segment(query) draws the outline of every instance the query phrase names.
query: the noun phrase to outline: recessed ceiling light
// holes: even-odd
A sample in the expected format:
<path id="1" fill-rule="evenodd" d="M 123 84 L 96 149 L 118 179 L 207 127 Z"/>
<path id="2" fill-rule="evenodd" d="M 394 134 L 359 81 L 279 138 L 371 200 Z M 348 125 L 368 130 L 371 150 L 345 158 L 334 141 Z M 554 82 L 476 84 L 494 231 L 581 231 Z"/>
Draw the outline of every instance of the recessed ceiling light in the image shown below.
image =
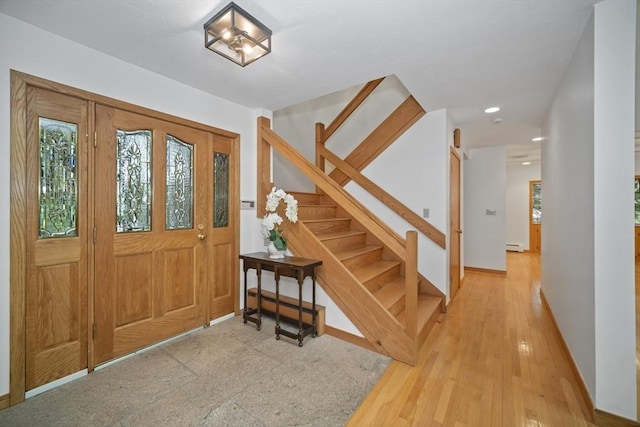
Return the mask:
<path id="1" fill-rule="evenodd" d="M 500 112 L 500 107 L 490 107 L 484 110 L 484 112 L 489 114 L 498 112 L 499 110 Z"/>
<path id="2" fill-rule="evenodd" d="M 530 162 L 523 162 L 522 165 L 529 165 L 532 163 Z"/>
<path id="3" fill-rule="evenodd" d="M 543 139 L 543 137 L 535 137 L 530 141 L 537 142 L 542 141 Z"/>

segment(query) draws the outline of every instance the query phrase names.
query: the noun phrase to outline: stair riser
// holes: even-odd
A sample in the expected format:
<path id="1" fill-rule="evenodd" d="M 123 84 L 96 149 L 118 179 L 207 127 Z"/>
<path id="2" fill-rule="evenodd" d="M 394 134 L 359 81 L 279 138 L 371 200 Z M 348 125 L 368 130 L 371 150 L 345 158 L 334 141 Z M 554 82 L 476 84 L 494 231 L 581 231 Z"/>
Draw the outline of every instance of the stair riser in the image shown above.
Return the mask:
<path id="1" fill-rule="evenodd" d="M 382 260 L 382 248 L 372 251 L 368 252 L 364 254 L 352 257 L 343 261 L 343 263 L 347 268 L 352 269 L 377 261 Z"/>
<path id="2" fill-rule="evenodd" d="M 323 204 L 324 199 L 323 195 L 308 193 L 289 192 L 288 194 L 293 195 L 298 202 L 298 204 L 305 204 L 318 205 Z"/>
<path id="3" fill-rule="evenodd" d="M 331 218 L 335 218 L 336 214 L 336 206 L 323 206 L 320 205 L 316 206 L 298 206 L 298 215 L 300 220 L 327 219 Z"/>
<path id="4" fill-rule="evenodd" d="M 398 316 L 405 308 L 405 300 L 404 296 L 396 301 L 389 307 L 387 307 L 387 310 L 394 316 Z"/>
<path id="5" fill-rule="evenodd" d="M 349 219 L 341 220 L 329 220 L 318 222 L 304 222 L 308 229 L 317 235 L 339 232 L 348 231 L 350 230 L 350 225 L 351 221 Z"/>
<path id="6" fill-rule="evenodd" d="M 385 271 L 377 276 L 362 283 L 370 292 L 374 292 L 379 289 L 387 283 L 396 279 L 400 276 L 400 265 L 397 266 Z"/>
<path id="7" fill-rule="evenodd" d="M 364 246 L 366 243 L 366 235 L 364 234 L 355 235 L 346 237 L 323 240 L 323 242 L 328 249 L 333 252 L 341 250 L 352 249 Z"/>

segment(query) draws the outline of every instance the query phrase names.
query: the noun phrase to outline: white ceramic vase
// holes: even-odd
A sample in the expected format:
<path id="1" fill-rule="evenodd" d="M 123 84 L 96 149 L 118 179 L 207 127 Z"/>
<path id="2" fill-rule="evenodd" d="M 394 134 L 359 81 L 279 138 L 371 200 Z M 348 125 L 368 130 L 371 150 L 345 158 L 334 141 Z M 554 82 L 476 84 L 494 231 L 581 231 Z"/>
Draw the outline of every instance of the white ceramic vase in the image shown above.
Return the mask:
<path id="1" fill-rule="evenodd" d="M 273 242 L 274 241 L 269 241 L 269 243 L 267 247 L 267 250 L 269 254 L 269 258 L 272 259 L 281 259 L 285 257 L 285 255 L 286 249 L 281 251 L 276 248 Z"/>

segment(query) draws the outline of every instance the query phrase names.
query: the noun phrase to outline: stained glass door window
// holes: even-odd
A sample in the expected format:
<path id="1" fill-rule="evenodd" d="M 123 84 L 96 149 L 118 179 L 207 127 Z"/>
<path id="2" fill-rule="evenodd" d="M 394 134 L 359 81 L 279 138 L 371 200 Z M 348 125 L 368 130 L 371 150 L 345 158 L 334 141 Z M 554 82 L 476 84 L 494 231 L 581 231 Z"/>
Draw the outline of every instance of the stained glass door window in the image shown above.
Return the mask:
<path id="1" fill-rule="evenodd" d="M 116 211 L 117 215 L 116 224 L 117 233 L 125 232 L 146 231 L 151 230 L 151 194 L 152 189 L 151 170 L 152 133 L 148 130 L 141 130 L 131 131 L 117 130 L 116 134 L 117 142 L 116 171 Z"/>
<path id="2" fill-rule="evenodd" d="M 165 228 L 168 230 L 193 228 L 193 147 L 168 134 L 166 140 L 166 203 Z"/>
<path id="3" fill-rule="evenodd" d="M 227 227 L 229 223 L 229 154 L 214 152 L 214 159 L 214 227 Z"/>
<path id="4" fill-rule="evenodd" d="M 76 165 L 77 157 L 77 125 L 55 120 L 39 117 L 39 138 L 40 142 L 39 151 L 40 158 L 39 193 L 39 237 L 44 238 L 77 236 L 77 169 Z"/>

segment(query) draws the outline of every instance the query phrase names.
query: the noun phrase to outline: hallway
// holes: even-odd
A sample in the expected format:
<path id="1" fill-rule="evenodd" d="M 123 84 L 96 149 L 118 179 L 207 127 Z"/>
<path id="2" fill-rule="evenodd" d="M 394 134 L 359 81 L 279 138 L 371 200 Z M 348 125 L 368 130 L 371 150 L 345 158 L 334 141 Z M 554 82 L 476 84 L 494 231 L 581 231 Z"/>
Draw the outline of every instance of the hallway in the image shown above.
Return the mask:
<path id="1" fill-rule="evenodd" d="M 440 318 L 421 350 L 416 368 L 393 361 L 381 379 L 350 420 L 349 426 L 371 425 L 382 426 L 505 426 L 593 426 L 592 418 L 561 344 L 550 314 L 542 305 L 540 295 L 540 255 L 508 252 L 507 257 L 507 275 L 466 271 L 463 286 L 449 306 L 448 313 Z"/>

